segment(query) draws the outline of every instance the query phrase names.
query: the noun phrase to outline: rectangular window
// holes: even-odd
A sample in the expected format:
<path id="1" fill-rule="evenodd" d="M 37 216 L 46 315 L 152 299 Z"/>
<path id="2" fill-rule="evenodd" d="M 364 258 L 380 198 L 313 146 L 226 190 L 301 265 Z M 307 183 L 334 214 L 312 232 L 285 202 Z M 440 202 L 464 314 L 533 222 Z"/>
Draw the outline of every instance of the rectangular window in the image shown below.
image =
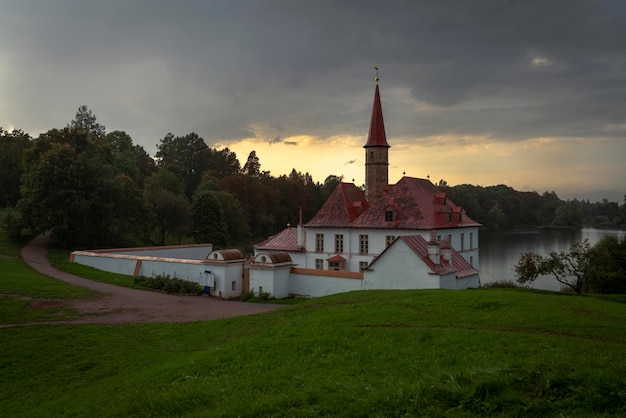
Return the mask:
<path id="1" fill-rule="evenodd" d="M 461 251 L 465 250 L 464 233 L 461 233 L 461 247 L 460 245 Z"/>
<path id="2" fill-rule="evenodd" d="M 363 271 L 367 269 L 369 264 L 370 263 L 366 262 L 362 261 L 363 262 L 359 262 L 359 267 L 360 271 Z"/>
<path id="3" fill-rule="evenodd" d="M 236 284 L 237 282 L 236 281 L 232 281 L 231 284 L 231 289 L 232 291 L 236 291 L 237 290 L 236 288 Z"/>
<path id="4" fill-rule="evenodd" d="M 385 222 L 392 222 L 394 219 L 393 215 L 393 211 L 391 210 L 386 210 L 385 213 Z"/>
<path id="5" fill-rule="evenodd" d="M 473 239 L 473 233 L 470 233 L 469 244 L 469 248 L 472 249 L 474 248 Z"/>
<path id="6" fill-rule="evenodd" d="M 359 253 L 362 254 L 368 254 L 369 249 L 368 244 L 368 235 L 359 235 Z"/>
<path id="7" fill-rule="evenodd" d="M 315 259 L 315 269 L 322 270 L 324 269 L 323 264 L 323 259 Z"/>
<path id="8" fill-rule="evenodd" d="M 340 253 L 343 252 L 343 235 L 341 234 L 336 234 L 335 237 L 335 251 L 336 253 Z"/>
<path id="9" fill-rule="evenodd" d="M 390 246 L 393 242 L 395 240 L 395 236 L 386 236 L 386 247 Z"/>
<path id="10" fill-rule="evenodd" d="M 318 252 L 323 252 L 324 250 L 324 235 L 322 234 L 316 234 L 316 247 L 315 251 Z"/>
<path id="11" fill-rule="evenodd" d="M 473 256 L 470 256 L 470 266 L 474 267 L 473 266 L 474 264 L 473 263 Z"/>

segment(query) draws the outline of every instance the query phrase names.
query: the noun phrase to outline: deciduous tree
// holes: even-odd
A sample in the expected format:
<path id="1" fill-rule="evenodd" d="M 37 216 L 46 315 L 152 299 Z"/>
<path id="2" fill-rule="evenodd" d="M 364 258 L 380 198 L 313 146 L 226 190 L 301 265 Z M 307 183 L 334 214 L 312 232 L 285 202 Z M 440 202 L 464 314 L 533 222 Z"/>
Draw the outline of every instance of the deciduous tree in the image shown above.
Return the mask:
<path id="1" fill-rule="evenodd" d="M 169 235 L 176 234 L 179 236 L 179 240 L 186 228 L 190 223 L 191 211 L 189 203 L 182 192 L 182 186 L 180 181 L 175 174 L 165 169 L 161 169 L 146 180 L 146 185 L 144 191 L 144 195 L 155 220 L 157 239 L 157 243 L 164 246 Z"/>
<path id="2" fill-rule="evenodd" d="M 239 173 L 241 167 L 238 159 L 235 153 L 229 150 L 229 148 L 225 148 L 221 150 L 213 149 L 209 150 L 210 159 L 208 173 L 216 178 L 220 179 Z"/>
<path id="3" fill-rule="evenodd" d="M 209 149 L 203 138 L 192 132 L 184 136 L 175 136 L 170 133 L 164 137 L 159 145 L 157 145 L 158 151 L 156 156 L 159 160 L 159 166 L 167 169 L 173 172 L 182 181 L 185 194 L 188 198 L 192 197 L 195 190 L 200 183 L 202 176 L 209 168 Z"/>
<path id="4" fill-rule="evenodd" d="M 14 130 L 10 132 L 3 130 L 0 126 L 0 205 L 4 206 L 9 205 L 15 205 L 20 196 L 20 180 L 22 172 L 22 157 L 25 151 L 32 146 L 32 140 L 29 135 L 20 130 Z"/>
<path id="5" fill-rule="evenodd" d="M 601 240 L 592 248 L 591 255 L 589 277 L 585 284 L 585 290 L 598 293 L 626 293 L 626 237 L 619 238 L 613 235 L 608 235 Z"/>
<path id="6" fill-rule="evenodd" d="M 53 237 L 61 246 L 71 247 L 98 246 L 107 244 L 108 230 L 114 221 L 116 206 L 113 181 L 115 174 L 113 167 L 107 163 L 105 152 L 89 138 L 88 132 L 79 128 L 66 128 L 61 131 L 51 131 L 36 141 L 46 143 L 30 155 L 23 180 L 23 195 L 18 205 L 24 221 L 35 233 L 52 231 Z"/>
<path id="7" fill-rule="evenodd" d="M 581 243 L 576 243 L 566 252 L 551 252 L 546 256 L 542 256 L 531 252 L 522 254 L 518 262 L 514 267 L 516 274 L 518 283 L 531 283 L 540 276 L 545 275 L 552 275 L 560 283 L 570 288 L 577 294 L 581 294 L 589 277 L 591 262 L 591 248 L 588 239 Z"/>

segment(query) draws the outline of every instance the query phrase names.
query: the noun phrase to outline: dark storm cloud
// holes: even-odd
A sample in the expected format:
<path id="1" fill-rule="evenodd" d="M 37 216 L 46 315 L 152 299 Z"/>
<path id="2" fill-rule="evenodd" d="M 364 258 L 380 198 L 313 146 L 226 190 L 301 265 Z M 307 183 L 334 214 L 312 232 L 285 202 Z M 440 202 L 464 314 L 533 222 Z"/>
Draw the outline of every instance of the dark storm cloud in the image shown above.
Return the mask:
<path id="1" fill-rule="evenodd" d="M 624 136 L 626 117 L 626 2 L 569 0 L 537 2 L 496 0 L 464 1 L 181 1 L 46 1 L 8 0 L 4 2 L 0 19 L 0 125 L 12 125 L 34 133 L 67 124 L 80 104 L 86 103 L 109 129 L 125 130 L 151 153 L 157 141 L 170 131 L 181 135 L 195 130 L 209 142 L 225 144 L 243 138 L 288 138 L 295 135 L 312 135 L 324 139 L 337 134 L 366 135 L 373 90 L 373 65 L 380 66 L 381 92 L 389 136 L 416 137 L 447 134 L 491 136 L 495 140 L 518 140 L 539 136 Z M 418 109 L 396 97 L 395 91 L 406 91 Z"/>

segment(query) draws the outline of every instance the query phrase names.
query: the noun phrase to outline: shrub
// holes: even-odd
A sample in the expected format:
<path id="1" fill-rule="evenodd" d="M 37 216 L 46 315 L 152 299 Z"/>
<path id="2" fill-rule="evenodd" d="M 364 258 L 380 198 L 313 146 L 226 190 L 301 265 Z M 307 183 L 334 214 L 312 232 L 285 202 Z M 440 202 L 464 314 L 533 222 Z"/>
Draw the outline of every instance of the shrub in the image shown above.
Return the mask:
<path id="1" fill-rule="evenodd" d="M 489 283 L 481 284 L 481 287 L 486 288 L 520 288 L 524 286 L 519 285 L 512 281 L 508 280 L 499 280 L 497 281 L 491 282 Z"/>
<path id="2" fill-rule="evenodd" d="M 253 288 L 252 290 L 242 291 L 240 298 L 241 301 L 249 301 L 254 299 L 255 297 L 255 293 Z"/>
<path id="3" fill-rule="evenodd" d="M 271 295 L 269 292 L 259 292 L 258 299 L 262 301 L 266 301 L 270 299 Z"/>
<path id="4" fill-rule="evenodd" d="M 34 235 L 25 225 L 19 213 L 13 210 L 9 210 L 1 221 L 1 231 L 12 241 L 19 244 L 23 244 L 32 238 Z"/>
<path id="5" fill-rule="evenodd" d="M 171 294 L 196 295 L 201 295 L 203 291 L 202 286 L 195 282 L 185 280 L 177 278 L 170 278 L 169 275 L 157 275 L 151 278 L 145 277 L 135 277 L 133 282 L 137 285 L 148 289 L 162 291 Z"/>

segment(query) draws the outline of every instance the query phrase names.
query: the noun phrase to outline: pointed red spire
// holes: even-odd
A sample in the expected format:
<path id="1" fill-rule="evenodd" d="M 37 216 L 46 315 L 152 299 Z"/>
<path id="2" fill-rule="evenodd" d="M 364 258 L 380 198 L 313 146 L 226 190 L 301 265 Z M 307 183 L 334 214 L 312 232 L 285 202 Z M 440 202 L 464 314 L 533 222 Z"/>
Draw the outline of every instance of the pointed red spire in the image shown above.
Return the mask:
<path id="1" fill-rule="evenodd" d="M 366 145 L 364 147 L 376 146 L 381 147 L 390 147 L 387 142 L 384 124 L 383 115 L 379 91 L 379 86 L 377 81 L 375 92 L 375 96 L 373 105 L 368 138 Z"/>

